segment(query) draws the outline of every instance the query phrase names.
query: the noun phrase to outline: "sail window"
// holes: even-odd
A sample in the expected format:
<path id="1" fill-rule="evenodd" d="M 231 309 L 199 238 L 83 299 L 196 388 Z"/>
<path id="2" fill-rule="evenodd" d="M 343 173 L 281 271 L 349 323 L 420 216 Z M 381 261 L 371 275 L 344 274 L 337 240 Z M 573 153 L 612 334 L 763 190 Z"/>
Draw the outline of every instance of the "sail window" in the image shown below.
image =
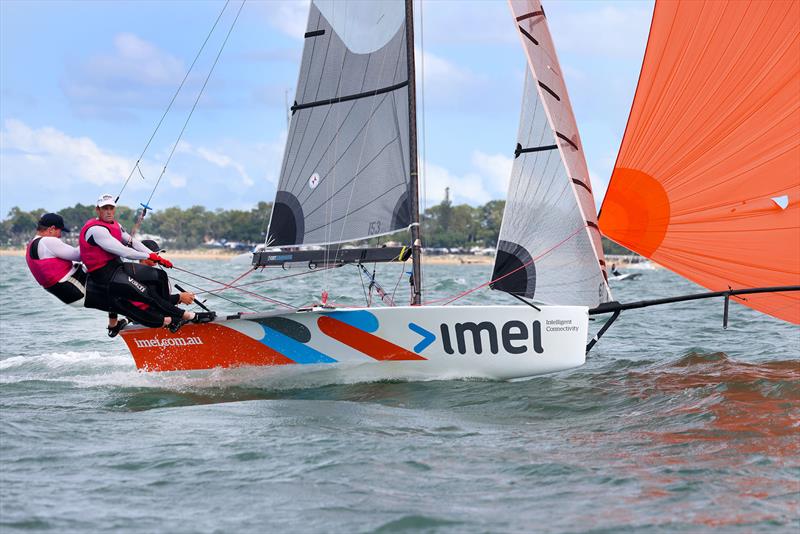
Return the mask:
<path id="1" fill-rule="evenodd" d="M 784 210 L 788 207 L 789 201 L 788 195 L 781 195 L 783 196 L 773 197 L 770 199 L 779 207 L 783 210 Z"/>

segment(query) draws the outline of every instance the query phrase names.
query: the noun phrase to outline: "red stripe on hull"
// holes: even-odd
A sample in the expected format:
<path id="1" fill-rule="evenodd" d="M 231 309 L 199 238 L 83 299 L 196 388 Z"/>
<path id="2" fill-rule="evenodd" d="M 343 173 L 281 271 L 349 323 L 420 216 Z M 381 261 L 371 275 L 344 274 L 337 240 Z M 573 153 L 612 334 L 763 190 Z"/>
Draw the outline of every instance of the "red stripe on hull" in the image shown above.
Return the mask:
<path id="1" fill-rule="evenodd" d="M 422 357 L 390 342 L 382 338 L 375 336 L 334 318 L 323 316 L 318 319 L 318 326 L 323 333 L 377 360 L 386 361 L 427 360 Z"/>
<path id="2" fill-rule="evenodd" d="M 166 329 L 147 328 L 124 331 L 121 334 L 134 358 L 137 368 L 148 371 L 173 371 L 209 369 L 217 367 L 264 366 L 294 364 L 295 362 L 249 336 L 228 327 L 212 323 L 201 325 L 186 325 L 178 332 L 173 334 Z"/>

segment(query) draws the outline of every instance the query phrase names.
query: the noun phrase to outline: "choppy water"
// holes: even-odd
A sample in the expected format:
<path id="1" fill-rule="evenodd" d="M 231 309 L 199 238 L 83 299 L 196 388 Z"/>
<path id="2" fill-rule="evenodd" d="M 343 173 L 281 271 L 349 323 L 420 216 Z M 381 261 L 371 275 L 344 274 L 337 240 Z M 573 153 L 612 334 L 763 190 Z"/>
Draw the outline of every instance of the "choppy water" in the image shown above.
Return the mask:
<path id="1" fill-rule="evenodd" d="M 730 329 L 721 330 L 722 301 L 698 302 L 626 312 L 594 350 L 586 366 L 572 371 L 514 383 L 460 380 L 421 382 L 331 383 L 332 376 L 316 372 L 291 377 L 276 370 L 218 370 L 202 376 L 138 374 L 121 340 L 106 338 L 102 313 L 67 308 L 35 286 L 19 257 L 0 257 L 0 522 L 1 530 L 227 532 L 232 530 L 334 532 L 461 532 L 700 531 L 722 526 L 725 531 L 797 532 L 800 522 L 800 329 L 733 305 Z M 664 271 L 647 271 L 641 280 L 617 284 L 616 297 L 622 301 L 679 294 L 698 288 Z M 484 282 L 487 267 L 471 266 L 428 268 L 426 284 L 442 297 Z M 298 305 L 317 297 L 322 278 L 300 277 L 267 292 Z M 363 291 L 353 270 L 329 274 L 327 285 L 339 303 L 363 303 Z M 227 262 L 183 261 L 178 266 L 229 281 L 246 266 Z M 508 297 L 480 290 L 466 301 L 509 303 Z M 238 311 L 232 303 L 208 300 L 220 311 Z M 381 277 L 390 289 L 398 277 L 396 268 Z M 262 302 L 233 294 L 233 298 L 254 308 Z"/>

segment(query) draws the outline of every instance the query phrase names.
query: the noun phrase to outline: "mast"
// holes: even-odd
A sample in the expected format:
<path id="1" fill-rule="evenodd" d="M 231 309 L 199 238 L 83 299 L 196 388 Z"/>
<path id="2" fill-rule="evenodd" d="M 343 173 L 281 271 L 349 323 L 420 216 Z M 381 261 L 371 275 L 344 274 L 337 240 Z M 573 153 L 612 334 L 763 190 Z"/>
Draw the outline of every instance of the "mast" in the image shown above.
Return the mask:
<path id="1" fill-rule="evenodd" d="M 413 27 L 413 0 L 405 0 L 406 12 L 406 37 L 408 81 L 409 118 L 410 194 L 412 253 L 412 294 L 411 305 L 421 305 L 421 289 L 422 285 L 421 258 L 422 247 L 421 242 L 421 233 L 419 211 L 419 194 L 417 150 L 416 105 L 415 88 L 414 36 Z"/>

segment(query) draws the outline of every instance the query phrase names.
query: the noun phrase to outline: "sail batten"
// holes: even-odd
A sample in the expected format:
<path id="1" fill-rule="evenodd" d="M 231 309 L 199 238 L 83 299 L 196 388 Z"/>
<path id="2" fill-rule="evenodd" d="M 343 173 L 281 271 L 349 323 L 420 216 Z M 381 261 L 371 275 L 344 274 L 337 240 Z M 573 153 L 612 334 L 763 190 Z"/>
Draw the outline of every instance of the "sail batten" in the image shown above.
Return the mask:
<path id="1" fill-rule="evenodd" d="M 559 75 L 560 69 L 539 0 L 512 0 L 510 6 L 527 60 L 526 76 L 521 115 L 507 202 L 501 227 L 493 277 L 493 288 L 548 304 L 570 304 L 594 307 L 610 299 L 604 260 L 588 171 L 564 82 Z"/>
<path id="2" fill-rule="evenodd" d="M 800 286 L 800 3 L 778 0 L 770 2 L 657 2 L 640 78 L 626 130 L 601 213 L 600 222 L 604 235 L 713 291 L 738 288 Z M 762 294 L 749 295 L 743 304 L 785 320 L 800 324 L 800 294 Z"/>

